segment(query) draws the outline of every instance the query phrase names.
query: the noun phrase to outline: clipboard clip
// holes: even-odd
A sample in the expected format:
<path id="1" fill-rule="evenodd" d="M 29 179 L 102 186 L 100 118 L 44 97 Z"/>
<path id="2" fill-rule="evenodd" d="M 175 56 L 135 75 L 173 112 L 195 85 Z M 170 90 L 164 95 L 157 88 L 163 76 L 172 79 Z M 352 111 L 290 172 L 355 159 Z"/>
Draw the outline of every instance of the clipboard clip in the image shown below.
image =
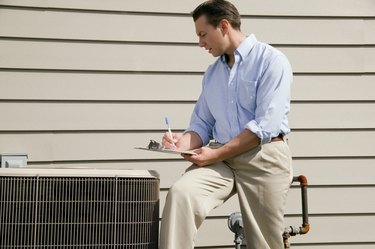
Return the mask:
<path id="1" fill-rule="evenodd" d="M 162 146 L 161 145 L 161 144 L 157 142 L 156 141 L 151 139 L 149 144 L 148 145 L 148 149 L 152 150 L 156 150 L 161 149 L 164 147 Z"/>

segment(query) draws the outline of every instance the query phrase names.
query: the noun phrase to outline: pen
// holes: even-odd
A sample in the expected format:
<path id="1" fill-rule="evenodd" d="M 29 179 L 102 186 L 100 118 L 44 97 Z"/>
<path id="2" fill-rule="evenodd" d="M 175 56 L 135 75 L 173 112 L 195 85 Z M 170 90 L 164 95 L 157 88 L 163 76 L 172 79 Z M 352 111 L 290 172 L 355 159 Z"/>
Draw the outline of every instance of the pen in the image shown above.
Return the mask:
<path id="1" fill-rule="evenodd" d="M 175 145 L 173 141 L 173 137 L 170 126 L 168 121 L 168 117 L 165 117 L 165 121 L 168 128 L 168 131 L 170 135 L 173 147 L 174 146 L 175 148 Z"/>

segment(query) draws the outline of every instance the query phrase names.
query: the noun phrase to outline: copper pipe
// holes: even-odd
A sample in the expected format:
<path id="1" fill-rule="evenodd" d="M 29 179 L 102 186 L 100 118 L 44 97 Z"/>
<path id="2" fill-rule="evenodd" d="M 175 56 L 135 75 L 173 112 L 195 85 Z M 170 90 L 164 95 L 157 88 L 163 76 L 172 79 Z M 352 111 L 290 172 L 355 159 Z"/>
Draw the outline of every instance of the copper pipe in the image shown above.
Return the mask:
<path id="1" fill-rule="evenodd" d="M 302 235 L 308 233 L 310 229 L 310 225 L 308 219 L 308 209 L 307 194 L 307 190 L 308 182 L 306 177 L 302 175 L 293 178 L 293 182 L 297 182 L 296 181 L 300 182 L 301 191 L 302 205 L 302 225 L 301 227 L 297 227 L 289 226 L 291 227 L 286 227 L 283 234 L 284 248 L 290 248 L 290 244 L 288 240 L 290 236 L 294 236 L 298 234 Z"/>
<path id="2" fill-rule="evenodd" d="M 310 229 L 310 225 L 308 219 L 308 210 L 307 193 L 307 189 L 308 183 L 307 178 L 303 175 L 301 175 L 292 180 L 299 181 L 300 183 L 301 190 L 302 206 L 302 215 L 303 221 L 301 229 L 300 227 L 300 233 L 298 234 L 304 234 L 308 233 Z"/>

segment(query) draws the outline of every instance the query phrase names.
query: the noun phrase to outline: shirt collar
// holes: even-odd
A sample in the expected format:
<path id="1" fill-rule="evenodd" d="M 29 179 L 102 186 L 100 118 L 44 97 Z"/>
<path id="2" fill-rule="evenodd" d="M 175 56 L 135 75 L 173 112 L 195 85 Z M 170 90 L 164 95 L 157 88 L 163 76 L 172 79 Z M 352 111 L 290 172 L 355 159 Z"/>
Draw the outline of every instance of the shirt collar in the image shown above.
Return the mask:
<path id="1" fill-rule="evenodd" d="M 234 53 L 239 55 L 241 60 L 244 60 L 249 54 L 257 40 L 254 34 L 251 34 L 238 46 Z M 226 64 L 226 60 L 225 55 L 222 55 L 221 58 L 222 62 Z"/>

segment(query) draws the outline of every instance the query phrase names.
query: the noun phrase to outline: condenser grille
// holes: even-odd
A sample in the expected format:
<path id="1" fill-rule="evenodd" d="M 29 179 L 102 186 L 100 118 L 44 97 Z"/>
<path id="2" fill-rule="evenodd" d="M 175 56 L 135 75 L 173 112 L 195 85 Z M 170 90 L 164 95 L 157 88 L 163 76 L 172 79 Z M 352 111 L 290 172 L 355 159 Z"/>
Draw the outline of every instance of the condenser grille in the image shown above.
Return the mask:
<path id="1" fill-rule="evenodd" d="M 156 249 L 158 245 L 159 191 L 159 180 L 155 178 L 71 177 L 18 177 L 0 176 L 0 248 L 113 248 Z"/>

